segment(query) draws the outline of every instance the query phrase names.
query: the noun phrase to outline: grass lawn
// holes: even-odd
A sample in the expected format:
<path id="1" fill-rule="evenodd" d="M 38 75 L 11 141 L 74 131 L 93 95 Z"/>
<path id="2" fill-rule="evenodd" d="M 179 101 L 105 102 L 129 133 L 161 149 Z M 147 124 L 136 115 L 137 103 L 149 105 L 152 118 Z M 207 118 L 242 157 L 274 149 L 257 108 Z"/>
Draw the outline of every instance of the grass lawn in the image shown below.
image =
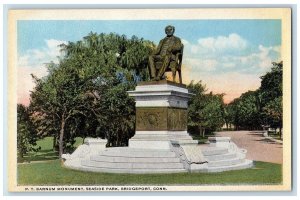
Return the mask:
<path id="1" fill-rule="evenodd" d="M 37 152 L 31 152 L 27 153 L 21 161 L 25 162 L 38 161 L 54 160 L 58 159 L 58 152 L 54 151 L 53 148 L 53 137 L 46 137 L 42 139 L 37 141 L 37 147 L 40 146 L 41 148 L 42 149 Z M 83 142 L 83 139 L 79 137 L 77 137 L 74 146 L 77 147 Z"/>
<path id="2" fill-rule="evenodd" d="M 248 169 L 215 173 L 188 173 L 166 174 L 119 174 L 105 173 L 83 172 L 69 169 L 62 167 L 59 160 L 54 160 L 41 163 L 18 164 L 18 185 L 87 185 L 148 185 L 152 184 L 159 185 L 203 185 L 207 184 L 214 185 L 212 184 L 225 185 L 239 185 L 243 184 L 247 185 L 254 184 L 262 185 L 267 184 L 281 184 L 282 180 L 282 172 L 281 165 L 277 164 L 262 162 L 256 162 L 254 168 Z"/>

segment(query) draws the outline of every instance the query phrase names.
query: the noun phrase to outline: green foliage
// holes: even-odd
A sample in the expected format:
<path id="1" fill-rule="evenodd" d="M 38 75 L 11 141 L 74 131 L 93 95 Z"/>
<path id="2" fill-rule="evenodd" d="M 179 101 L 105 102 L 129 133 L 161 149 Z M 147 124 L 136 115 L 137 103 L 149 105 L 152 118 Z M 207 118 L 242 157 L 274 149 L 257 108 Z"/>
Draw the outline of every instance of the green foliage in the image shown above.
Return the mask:
<path id="1" fill-rule="evenodd" d="M 48 66 L 49 75 L 43 79 L 39 79 L 34 76 L 33 77 L 37 85 L 31 95 L 31 102 L 30 107 L 33 112 L 39 135 L 46 136 L 54 136 L 54 146 L 59 145 L 59 153 L 60 157 L 65 151 L 72 151 L 76 136 L 80 136 L 84 138 L 87 136 L 100 137 L 106 137 L 109 141 L 108 146 L 119 146 L 126 145 L 129 138 L 133 135 L 134 129 L 134 101 L 128 97 L 126 91 L 134 88 L 137 81 L 144 80 L 147 76 L 147 62 L 149 54 L 154 49 L 154 44 L 149 41 L 145 41 L 134 36 L 130 40 L 123 35 L 112 34 L 98 34 L 91 32 L 88 36 L 84 37 L 83 40 L 60 45 L 63 55 L 60 59 L 59 64 L 49 63 Z"/>
<path id="2" fill-rule="evenodd" d="M 249 130 L 258 129 L 260 128 L 260 110 L 259 103 L 257 98 L 258 92 L 256 91 L 249 91 L 247 92 L 242 94 L 239 98 L 234 100 L 230 105 L 227 110 L 230 110 L 231 114 L 235 114 L 232 118 L 232 123 L 235 124 L 236 128 L 239 129 L 245 129 Z"/>
<path id="3" fill-rule="evenodd" d="M 270 72 L 268 72 L 263 76 L 261 78 L 261 85 L 259 89 L 255 91 L 249 91 L 243 94 L 225 107 L 225 118 L 227 123 L 231 123 L 235 125 L 236 129 L 246 129 L 251 130 L 256 129 L 260 129 L 264 126 L 268 126 L 280 129 L 280 134 L 281 136 L 282 120 L 282 75 L 283 63 L 281 62 L 277 63 L 273 62 L 273 66 Z"/>
<path id="4" fill-rule="evenodd" d="M 262 113 L 264 117 L 264 120 L 263 125 L 268 125 L 273 128 L 279 128 L 280 139 L 281 138 L 282 122 L 283 113 L 282 92 L 282 87 L 283 63 L 282 61 L 278 63 L 272 62 L 273 66 L 270 73 L 269 71 L 265 76 L 261 77 L 262 79 L 260 90 L 262 95 Z"/>
<path id="5" fill-rule="evenodd" d="M 94 115 L 98 121 L 98 125 L 97 130 L 99 130 L 100 134 L 105 136 L 108 140 L 107 146 L 128 146 L 128 139 L 134 135 L 135 125 L 135 104 L 133 99 L 128 97 L 127 91 L 133 89 L 132 85 L 123 83 L 119 83 L 114 86 L 110 86 L 100 87 L 102 89 L 97 92 L 103 94 L 99 97 L 95 97 L 95 100 L 91 101 L 86 101 L 90 104 L 86 104 L 89 109 Z"/>
<path id="6" fill-rule="evenodd" d="M 278 63 L 274 62 L 273 61 L 273 66 L 270 72 L 268 72 L 263 76 L 261 78 L 261 84 L 260 89 L 262 97 L 262 105 L 264 106 L 274 99 L 282 96 L 282 91 L 283 67 L 283 63 L 282 61 Z"/>
<path id="7" fill-rule="evenodd" d="M 211 132 L 216 130 L 222 127 L 224 123 L 223 114 L 224 110 L 223 105 L 223 94 L 213 94 L 211 91 L 210 93 L 205 95 L 205 104 L 206 104 L 203 110 L 204 120 L 205 124 L 204 127 L 210 131 Z"/>
<path id="8" fill-rule="evenodd" d="M 38 138 L 37 134 L 36 133 L 35 128 L 30 117 L 30 115 L 28 110 L 29 109 L 24 106 L 25 105 L 19 104 L 17 106 L 17 142 L 18 160 L 22 160 L 24 156 L 27 152 L 32 151 L 36 152 L 37 151 L 41 149 L 38 145 L 36 148 L 36 142 Z"/>
<path id="9" fill-rule="evenodd" d="M 228 130 L 232 130 L 232 125 L 237 124 L 235 123 L 238 117 L 236 114 L 236 107 L 234 103 L 232 101 L 232 103 L 225 105 L 224 104 L 224 109 L 223 116 L 227 131 Z"/>
<path id="10" fill-rule="evenodd" d="M 204 136 L 206 131 L 210 133 L 222 127 L 224 123 L 223 114 L 224 111 L 223 106 L 223 94 L 214 94 L 211 92 L 207 94 L 205 93 L 206 91 L 205 85 L 202 85 L 201 81 L 196 84 L 192 81 L 188 86 L 189 91 L 194 94 L 194 95 L 189 102 L 188 113 L 188 120 L 189 130 L 193 131 L 193 127 L 197 127 L 198 131 Z"/>
<path id="11" fill-rule="evenodd" d="M 62 167 L 59 161 L 50 161 L 52 162 L 25 164 L 18 165 L 18 185 L 60 185 L 58 186 L 66 185 L 208 185 L 206 184 L 215 185 L 245 185 L 254 184 L 258 185 L 275 184 L 282 184 L 282 166 L 278 164 L 262 162 L 255 162 L 255 167 L 248 169 L 231 171 L 216 173 L 187 173 L 165 174 L 124 174 L 102 173 L 85 172 L 72 170 Z"/>
<path id="12" fill-rule="evenodd" d="M 281 136 L 282 122 L 283 112 L 282 97 L 278 97 L 268 102 L 264 108 L 263 106 L 263 114 L 265 118 L 265 120 L 270 126 L 271 127 L 275 128 L 279 128 L 279 136 L 281 140 Z"/>
<path id="13" fill-rule="evenodd" d="M 280 126 L 279 124 L 282 123 L 282 97 L 278 97 L 273 100 L 268 102 L 266 106 L 263 109 L 264 113 L 265 111 L 266 116 L 270 118 L 270 120 L 269 121 L 273 123 L 278 124 L 278 126 Z"/>
<path id="14" fill-rule="evenodd" d="M 202 85 L 201 81 L 195 84 L 194 84 L 193 80 L 188 86 L 188 88 L 189 92 L 193 94 L 192 98 L 190 99 L 188 109 L 188 125 L 191 126 L 199 126 L 203 124 L 203 121 L 204 117 L 202 111 L 205 106 L 204 101 L 205 97 L 206 87 L 205 85 Z"/>

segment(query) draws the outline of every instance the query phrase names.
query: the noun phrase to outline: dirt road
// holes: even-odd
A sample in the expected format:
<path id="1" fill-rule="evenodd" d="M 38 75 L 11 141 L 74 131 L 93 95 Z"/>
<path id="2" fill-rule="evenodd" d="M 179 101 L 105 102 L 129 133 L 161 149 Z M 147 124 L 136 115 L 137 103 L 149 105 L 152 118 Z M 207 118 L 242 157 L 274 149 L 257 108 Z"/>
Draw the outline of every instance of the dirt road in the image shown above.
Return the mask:
<path id="1" fill-rule="evenodd" d="M 282 164 L 283 157 L 282 150 L 282 144 L 279 144 L 269 140 L 263 137 L 261 131 L 225 131 L 223 132 L 217 132 L 216 136 L 222 136 L 231 137 L 232 140 L 238 147 L 243 148 L 247 150 L 247 159 L 251 159 L 252 160 L 269 162 Z"/>

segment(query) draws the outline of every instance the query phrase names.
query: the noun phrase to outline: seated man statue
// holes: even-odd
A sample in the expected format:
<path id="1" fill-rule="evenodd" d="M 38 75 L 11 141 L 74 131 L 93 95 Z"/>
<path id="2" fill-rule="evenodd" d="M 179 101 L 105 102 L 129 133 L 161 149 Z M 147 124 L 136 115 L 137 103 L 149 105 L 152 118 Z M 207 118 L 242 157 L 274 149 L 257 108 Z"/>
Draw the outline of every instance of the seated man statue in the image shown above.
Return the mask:
<path id="1" fill-rule="evenodd" d="M 175 27 L 170 25 L 165 28 L 165 32 L 167 36 L 159 42 L 159 44 L 157 48 L 153 54 L 149 56 L 149 67 L 151 80 L 155 80 L 157 81 L 162 79 L 165 72 L 171 70 L 173 73 L 173 81 L 175 81 L 176 71 L 179 63 L 178 62 L 178 54 L 182 53 L 181 54 L 180 61 L 180 68 L 181 64 L 183 46 L 180 39 L 177 37 L 173 35 L 175 31 Z M 181 71 L 179 71 L 179 75 L 180 81 L 181 83 Z"/>

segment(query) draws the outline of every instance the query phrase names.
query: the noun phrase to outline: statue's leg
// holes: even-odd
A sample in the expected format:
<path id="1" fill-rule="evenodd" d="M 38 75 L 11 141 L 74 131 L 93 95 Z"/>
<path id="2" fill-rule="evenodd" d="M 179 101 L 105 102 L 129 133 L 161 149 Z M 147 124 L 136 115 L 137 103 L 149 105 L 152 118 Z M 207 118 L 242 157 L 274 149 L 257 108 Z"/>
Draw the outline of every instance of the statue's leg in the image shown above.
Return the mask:
<path id="1" fill-rule="evenodd" d="M 154 55 L 150 55 L 149 58 L 149 63 L 150 77 L 152 79 L 156 77 L 156 74 L 155 61 Z"/>
<path id="2" fill-rule="evenodd" d="M 164 74 L 167 68 L 168 67 L 171 60 L 171 55 L 166 55 L 163 60 L 163 63 L 158 73 L 157 78 L 161 79 L 161 78 Z"/>
<path id="3" fill-rule="evenodd" d="M 175 82 L 177 67 L 177 63 L 174 61 L 170 61 L 169 67 L 171 70 L 172 74 L 173 82 Z"/>
<path id="4" fill-rule="evenodd" d="M 182 69 L 178 70 L 179 80 L 179 81 L 182 85 L 182 79 L 181 70 Z"/>
<path id="5" fill-rule="evenodd" d="M 176 73 L 176 68 L 171 68 L 172 72 L 173 83 L 174 81 L 175 83 Z"/>

